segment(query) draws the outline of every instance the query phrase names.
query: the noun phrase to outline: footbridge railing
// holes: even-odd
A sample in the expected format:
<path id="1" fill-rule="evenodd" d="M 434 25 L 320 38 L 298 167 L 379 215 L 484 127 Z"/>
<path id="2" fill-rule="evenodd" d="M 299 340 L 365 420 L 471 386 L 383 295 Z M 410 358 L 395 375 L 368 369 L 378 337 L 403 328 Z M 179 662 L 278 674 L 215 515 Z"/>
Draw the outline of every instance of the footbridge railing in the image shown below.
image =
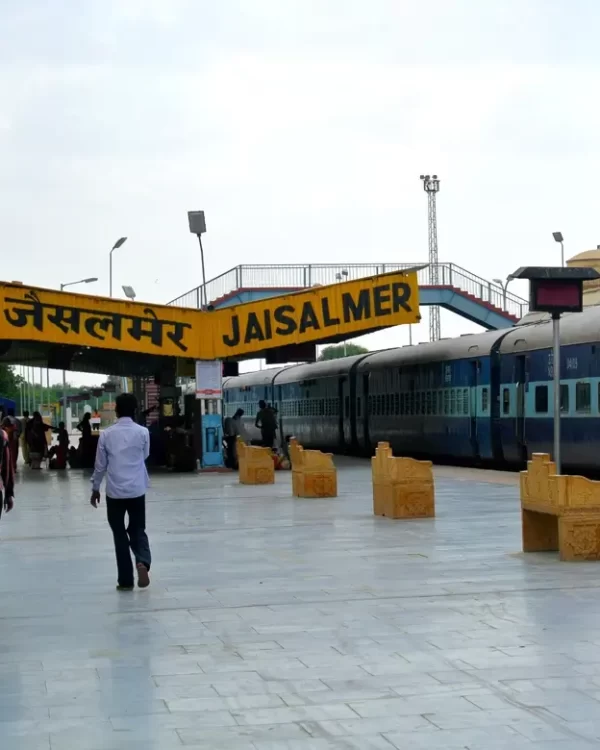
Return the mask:
<path id="1" fill-rule="evenodd" d="M 526 300 L 505 290 L 499 285 L 470 272 L 456 264 L 441 262 L 433 266 L 413 263 L 345 264 L 300 264 L 296 265 L 280 264 L 245 264 L 239 265 L 206 282 L 206 300 L 214 302 L 239 289 L 258 289 L 262 288 L 295 289 L 331 284 L 341 280 L 352 279 L 421 266 L 418 275 L 419 286 L 432 287 L 451 287 L 462 291 L 518 319 L 527 314 L 528 304 Z M 173 306 L 197 308 L 201 307 L 202 289 L 200 285 L 168 303 Z"/>

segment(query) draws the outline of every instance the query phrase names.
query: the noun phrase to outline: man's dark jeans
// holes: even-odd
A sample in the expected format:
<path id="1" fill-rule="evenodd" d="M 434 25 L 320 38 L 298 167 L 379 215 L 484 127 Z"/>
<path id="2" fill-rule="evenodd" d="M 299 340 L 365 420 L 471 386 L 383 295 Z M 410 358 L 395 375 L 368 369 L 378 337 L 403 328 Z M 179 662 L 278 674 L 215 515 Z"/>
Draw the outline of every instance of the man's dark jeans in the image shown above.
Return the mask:
<path id="1" fill-rule="evenodd" d="M 151 555 L 148 538 L 145 529 L 145 495 L 134 498 L 122 499 L 106 497 L 108 521 L 113 534 L 118 572 L 118 584 L 125 587 L 134 586 L 134 576 L 130 550 L 133 554 L 137 563 L 143 563 L 150 571 Z M 125 529 L 125 512 L 128 516 L 128 525 Z"/>

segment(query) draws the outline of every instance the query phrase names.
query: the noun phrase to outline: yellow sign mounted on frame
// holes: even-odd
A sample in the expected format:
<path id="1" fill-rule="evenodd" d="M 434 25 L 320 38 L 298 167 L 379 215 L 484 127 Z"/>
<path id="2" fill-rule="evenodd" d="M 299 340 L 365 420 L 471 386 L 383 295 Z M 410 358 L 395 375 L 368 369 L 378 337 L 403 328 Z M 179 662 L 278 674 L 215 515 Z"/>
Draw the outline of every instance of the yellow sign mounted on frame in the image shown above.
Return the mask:
<path id="1" fill-rule="evenodd" d="M 42 342 L 83 347 L 93 347 L 161 356 L 199 359 L 233 359 L 284 346 L 348 337 L 380 328 L 420 321 L 417 278 L 415 272 L 396 272 L 312 289 L 211 311 L 203 311 L 117 300 L 27 287 L 15 284 L 0 284 L 0 339 Z"/>
<path id="2" fill-rule="evenodd" d="M 340 337 L 350 337 L 359 333 L 383 327 L 416 322 L 420 320 L 416 273 L 393 273 L 316 288 L 284 296 L 265 299 L 220 310 L 219 324 L 220 334 L 215 344 L 219 357 L 245 355 L 255 351 Z"/>

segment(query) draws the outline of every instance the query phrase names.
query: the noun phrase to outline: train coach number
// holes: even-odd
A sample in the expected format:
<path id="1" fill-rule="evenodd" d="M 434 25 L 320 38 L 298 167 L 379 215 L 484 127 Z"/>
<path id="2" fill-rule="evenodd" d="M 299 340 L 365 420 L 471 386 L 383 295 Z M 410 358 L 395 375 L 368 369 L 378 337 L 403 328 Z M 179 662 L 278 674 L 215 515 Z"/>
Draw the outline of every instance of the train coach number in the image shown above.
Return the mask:
<path id="1" fill-rule="evenodd" d="M 578 357 L 567 357 L 565 362 L 566 370 L 569 371 L 576 371 L 578 368 Z M 548 357 L 548 377 L 551 378 L 553 377 L 553 355 L 551 352 Z"/>

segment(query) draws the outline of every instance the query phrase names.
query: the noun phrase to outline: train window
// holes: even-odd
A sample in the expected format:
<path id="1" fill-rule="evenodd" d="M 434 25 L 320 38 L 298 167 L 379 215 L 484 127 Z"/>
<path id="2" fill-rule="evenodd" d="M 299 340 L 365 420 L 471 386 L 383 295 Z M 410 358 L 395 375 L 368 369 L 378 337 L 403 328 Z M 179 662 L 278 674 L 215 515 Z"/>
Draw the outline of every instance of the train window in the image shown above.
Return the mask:
<path id="1" fill-rule="evenodd" d="M 368 397 L 367 404 L 367 414 L 372 415 L 373 413 L 373 397 L 369 395 Z"/>
<path id="2" fill-rule="evenodd" d="M 488 408 L 489 400 L 489 391 L 487 387 L 484 387 L 481 392 L 481 408 L 482 412 L 487 412 Z"/>
<path id="3" fill-rule="evenodd" d="M 463 414 L 468 416 L 469 412 L 469 390 L 464 388 L 463 393 Z"/>
<path id="4" fill-rule="evenodd" d="M 326 413 L 325 403 L 325 399 L 320 399 L 319 404 L 319 412 L 320 416 L 324 416 Z"/>
<path id="5" fill-rule="evenodd" d="M 507 388 L 503 388 L 503 414 L 506 415 L 510 413 L 510 390 Z"/>
<path id="6" fill-rule="evenodd" d="M 591 387 L 590 383 L 578 382 L 576 385 L 576 411 L 580 413 L 589 413 L 591 410 Z"/>
<path id="7" fill-rule="evenodd" d="M 535 389 L 535 412 L 538 413 L 544 413 L 544 414 L 548 412 L 548 385 L 538 385 Z"/>
<path id="8" fill-rule="evenodd" d="M 349 396 L 345 396 L 344 401 L 344 415 L 347 419 L 349 416 L 349 406 L 350 400 Z"/>
<path id="9" fill-rule="evenodd" d="M 561 412 L 569 412 L 569 386 L 566 384 L 562 384 L 560 387 L 560 408 Z"/>
<path id="10" fill-rule="evenodd" d="M 456 413 L 456 390 L 454 389 L 450 389 L 450 415 L 455 415 Z"/>
<path id="11" fill-rule="evenodd" d="M 449 415 L 450 411 L 450 394 L 448 389 L 444 390 L 444 408 L 443 412 L 445 415 Z"/>
<path id="12" fill-rule="evenodd" d="M 361 397 L 357 397 L 356 402 L 356 413 L 358 417 L 361 417 Z"/>

